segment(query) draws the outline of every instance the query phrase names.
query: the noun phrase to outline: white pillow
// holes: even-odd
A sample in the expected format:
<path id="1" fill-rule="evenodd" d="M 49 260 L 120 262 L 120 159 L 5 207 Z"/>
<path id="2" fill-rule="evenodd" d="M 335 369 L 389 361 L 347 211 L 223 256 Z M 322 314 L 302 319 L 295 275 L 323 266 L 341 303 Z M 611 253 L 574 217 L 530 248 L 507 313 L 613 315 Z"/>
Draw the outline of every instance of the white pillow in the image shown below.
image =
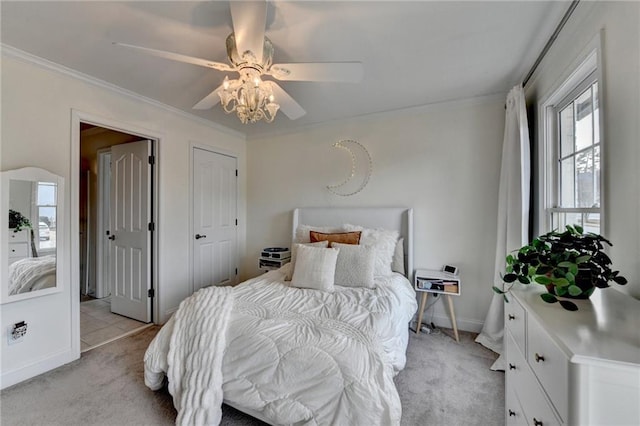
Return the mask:
<path id="1" fill-rule="evenodd" d="M 322 248 L 300 245 L 298 249 L 296 264 L 292 280 L 292 287 L 307 288 L 330 292 L 334 292 L 334 282 L 336 265 L 339 249 L 333 248 Z"/>
<path id="2" fill-rule="evenodd" d="M 388 230 L 380 228 L 373 229 L 365 228 L 356 225 L 346 224 L 343 226 L 345 231 L 362 231 L 360 245 L 374 247 L 376 251 L 376 257 L 374 273 L 375 276 L 388 276 L 392 274 L 391 264 L 399 234 L 397 230 Z"/>
<path id="3" fill-rule="evenodd" d="M 306 225 L 302 224 L 297 226 L 293 242 L 296 243 L 310 243 L 310 231 L 314 231 L 324 233 L 333 233 L 342 231 L 342 227 L 335 227 L 323 226 L 325 227 L 318 226 L 314 226 Z"/>
<path id="4" fill-rule="evenodd" d="M 405 274 L 404 251 L 404 238 L 399 238 L 396 244 L 392 262 L 391 268 L 393 272 L 397 272 L 404 275 Z"/>
<path id="5" fill-rule="evenodd" d="M 290 260 L 291 265 L 289 269 L 285 271 L 285 276 L 284 281 L 291 281 L 295 269 L 295 265 L 297 256 L 297 250 L 299 246 L 304 245 L 323 248 L 327 248 L 329 245 L 329 241 L 321 241 L 313 243 L 297 244 L 293 244 L 292 248 L 291 257 L 291 262 Z"/>
<path id="6" fill-rule="evenodd" d="M 337 260 L 335 274 L 335 285 L 350 287 L 358 287 L 375 288 L 374 275 L 375 255 L 376 257 L 375 249 L 372 247 L 356 245 L 336 243 L 332 243 L 332 247 L 340 249 Z"/>

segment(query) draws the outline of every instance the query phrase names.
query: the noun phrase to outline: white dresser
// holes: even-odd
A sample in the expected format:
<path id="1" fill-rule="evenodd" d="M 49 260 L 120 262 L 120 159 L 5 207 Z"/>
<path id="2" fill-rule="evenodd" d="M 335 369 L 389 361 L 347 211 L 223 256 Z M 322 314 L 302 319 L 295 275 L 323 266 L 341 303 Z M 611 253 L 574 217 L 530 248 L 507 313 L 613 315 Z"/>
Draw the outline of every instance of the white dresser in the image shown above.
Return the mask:
<path id="1" fill-rule="evenodd" d="M 9 264 L 21 259 L 25 258 L 30 257 L 29 236 L 30 229 L 24 229 L 15 233 L 13 229 L 9 229 L 8 235 L 9 243 L 8 256 L 8 260 Z"/>
<path id="2" fill-rule="evenodd" d="M 596 291 L 589 300 L 574 301 L 580 309 L 574 312 L 566 311 L 558 304 L 546 304 L 538 295 L 546 290 L 541 286 L 532 284 L 508 294 L 509 302 L 505 304 L 505 335 L 506 379 L 505 424 L 539 426 L 562 425 L 640 425 L 640 302 L 612 288 Z"/>

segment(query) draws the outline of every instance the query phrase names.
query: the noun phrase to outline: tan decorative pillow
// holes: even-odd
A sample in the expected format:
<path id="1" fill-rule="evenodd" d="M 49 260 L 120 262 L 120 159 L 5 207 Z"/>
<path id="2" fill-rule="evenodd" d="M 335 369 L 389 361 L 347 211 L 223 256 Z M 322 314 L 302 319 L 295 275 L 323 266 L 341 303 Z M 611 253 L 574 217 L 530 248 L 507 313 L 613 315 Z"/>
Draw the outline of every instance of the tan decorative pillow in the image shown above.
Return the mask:
<path id="1" fill-rule="evenodd" d="M 297 228 L 293 239 L 293 243 L 310 243 L 310 231 L 315 231 L 323 233 L 327 233 L 346 232 L 342 227 L 330 226 L 317 226 L 300 224 Z"/>
<path id="2" fill-rule="evenodd" d="M 297 258 L 297 251 L 299 246 L 310 246 L 324 248 L 328 248 L 330 242 L 326 241 L 321 241 L 313 243 L 296 243 L 292 245 L 291 259 L 290 263 L 290 267 L 286 273 L 284 281 L 291 281 L 293 276 L 294 271 Z"/>
<path id="3" fill-rule="evenodd" d="M 360 240 L 361 233 L 360 231 L 352 232 L 330 233 L 323 233 L 315 231 L 310 231 L 310 242 L 328 241 L 330 243 L 336 243 L 358 245 Z"/>

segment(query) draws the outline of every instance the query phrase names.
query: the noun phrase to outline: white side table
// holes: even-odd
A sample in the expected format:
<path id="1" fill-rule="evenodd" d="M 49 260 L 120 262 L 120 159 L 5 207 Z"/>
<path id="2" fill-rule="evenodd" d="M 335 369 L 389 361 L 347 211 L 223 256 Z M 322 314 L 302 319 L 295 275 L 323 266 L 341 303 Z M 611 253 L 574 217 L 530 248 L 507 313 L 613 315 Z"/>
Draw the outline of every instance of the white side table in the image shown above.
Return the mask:
<path id="1" fill-rule="evenodd" d="M 461 289 L 461 282 L 458 277 L 441 271 L 424 269 L 417 269 L 414 275 L 414 289 L 418 292 L 422 293 L 421 297 L 420 306 L 418 313 L 418 322 L 416 328 L 416 334 L 419 334 L 425 307 L 426 307 L 427 298 L 429 293 L 441 294 L 446 295 L 453 328 L 456 341 L 459 342 L 459 337 L 452 296 L 459 296 Z"/>

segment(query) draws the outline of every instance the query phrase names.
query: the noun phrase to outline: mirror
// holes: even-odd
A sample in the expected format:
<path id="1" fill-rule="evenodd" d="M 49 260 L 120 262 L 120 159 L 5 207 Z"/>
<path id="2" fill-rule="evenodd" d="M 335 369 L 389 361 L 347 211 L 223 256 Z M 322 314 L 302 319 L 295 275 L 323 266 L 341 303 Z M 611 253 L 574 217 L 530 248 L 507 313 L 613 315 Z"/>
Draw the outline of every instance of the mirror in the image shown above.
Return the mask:
<path id="1" fill-rule="evenodd" d="M 59 271 L 63 222 L 62 209 L 63 179 L 43 169 L 31 168 L 23 168 L 2 173 L 2 213 L 4 217 L 2 221 L 2 268 L 3 272 L 2 277 L 2 303 L 10 302 L 57 292 L 61 290 L 61 275 Z"/>

